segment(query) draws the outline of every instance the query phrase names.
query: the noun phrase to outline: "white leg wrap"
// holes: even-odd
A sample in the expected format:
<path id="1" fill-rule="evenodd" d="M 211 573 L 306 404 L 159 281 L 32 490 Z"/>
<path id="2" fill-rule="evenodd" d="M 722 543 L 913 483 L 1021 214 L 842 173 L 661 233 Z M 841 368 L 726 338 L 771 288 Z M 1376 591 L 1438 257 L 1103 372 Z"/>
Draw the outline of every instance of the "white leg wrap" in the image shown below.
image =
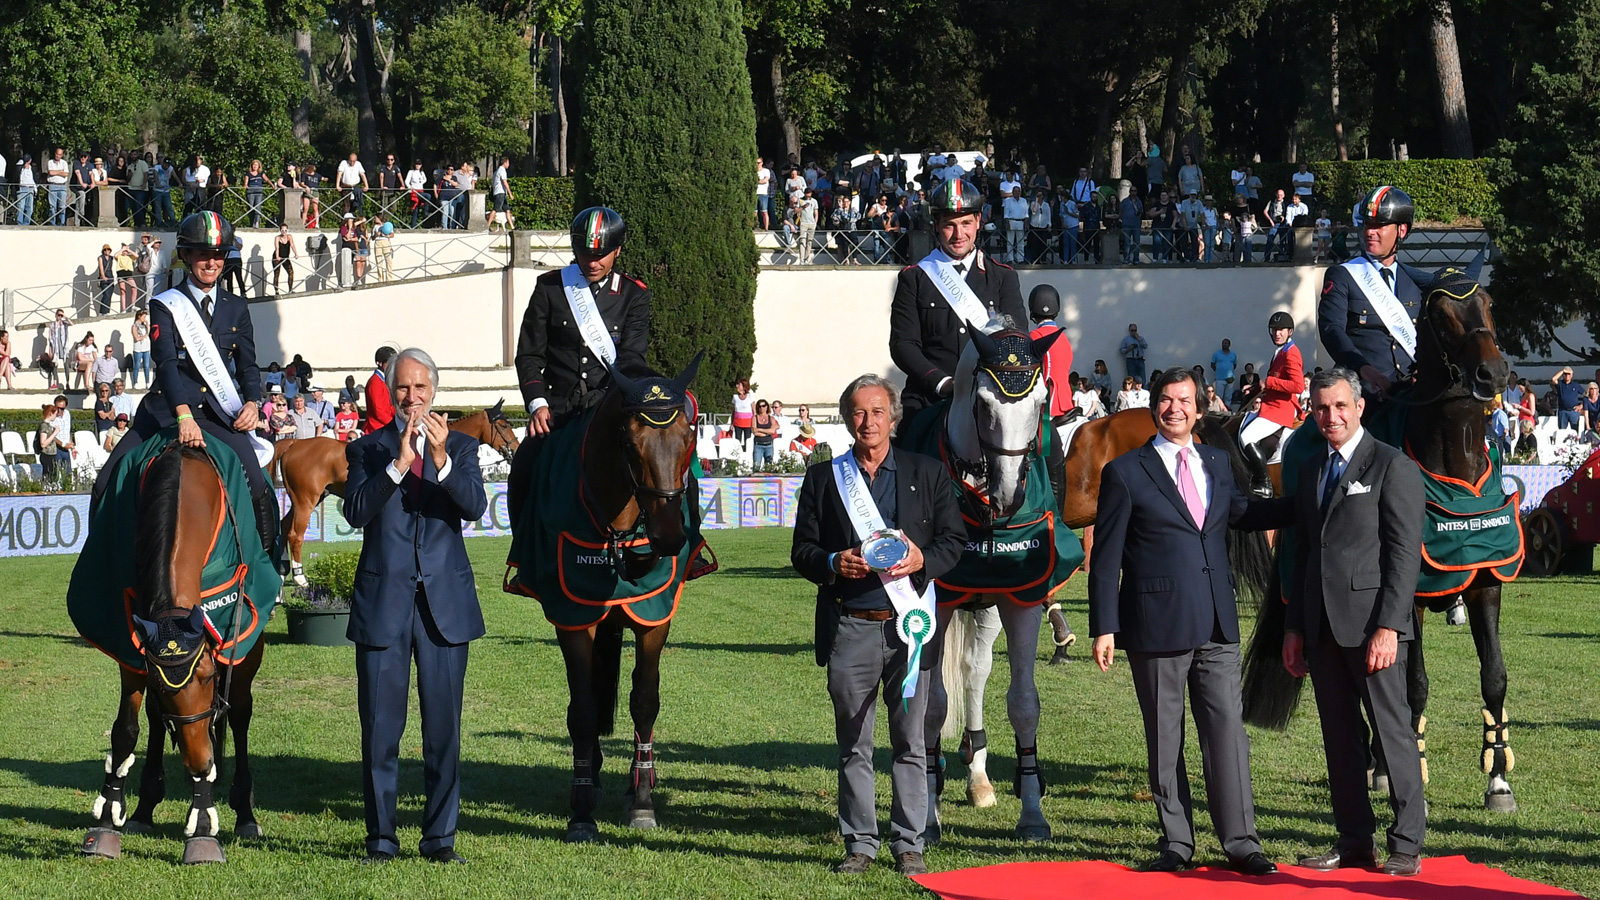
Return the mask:
<path id="1" fill-rule="evenodd" d="M 968 766 L 969 779 L 974 775 L 982 774 L 986 776 L 987 747 L 973 751 L 973 762 Z"/>
<path id="2" fill-rule="evenodd" d="M 185 837 L 192 837 L 196 835 L 200 821 L 201 810 L 197 808 L 191 808 L 187 821 L 185 831 Z M 215 806 L 211 806 L 204 811 L 208 828 L 207 834 L 214 836 L 220 833 L 218 821 L 218 812 Z"/>
<path id="3" fill-rule="evenodd" d="M 103 794 L 96 797 L 92 810 L 92 817 L 99 821 L 105 812 L 107 803 L 110 803 L 111 821 L 114 827 L 121 828 L 126 820 L 126 809 L 122 802 L 108 800 Z"/>

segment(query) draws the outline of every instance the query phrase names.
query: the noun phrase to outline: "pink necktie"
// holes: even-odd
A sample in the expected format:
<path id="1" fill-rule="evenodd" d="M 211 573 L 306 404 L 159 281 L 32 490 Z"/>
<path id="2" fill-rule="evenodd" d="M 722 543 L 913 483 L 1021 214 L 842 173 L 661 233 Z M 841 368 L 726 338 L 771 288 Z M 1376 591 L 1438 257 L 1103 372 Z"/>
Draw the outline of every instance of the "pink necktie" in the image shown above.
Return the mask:
<path id="1" fill-rule="evenodd" d="M 1177 485 L 1180 496 L 1184 501 L 1196 526 L 1203 529 L 1205 519 L 1205 507 L 1191 472 L 1188 459 L 1193 453 L 1192 447 L 1184 447 L 1179 451 L 1176 478 Z"/>

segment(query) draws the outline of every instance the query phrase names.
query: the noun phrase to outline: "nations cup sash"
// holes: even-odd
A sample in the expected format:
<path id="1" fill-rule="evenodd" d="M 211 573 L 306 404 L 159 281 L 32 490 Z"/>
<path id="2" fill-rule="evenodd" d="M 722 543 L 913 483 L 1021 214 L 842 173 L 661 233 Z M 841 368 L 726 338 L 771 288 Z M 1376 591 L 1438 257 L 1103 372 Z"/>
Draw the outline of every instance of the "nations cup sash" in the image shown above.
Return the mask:
<path id="1" fill-rule="evenodd" d="M 989 321 L 991 314 L 965 280 L 962 274 L 955 271 L 954 262 L 943 250 L 936 248 L 917 265 L 928 275 L 960 320 L 971 323 L 975 327 L 980 327 Z M 969 257 L 975 265 L 975 257 Z"/>
<path id="2" fill-rule="evenodd" d="M 927 589 L 919 595 L 908 576 L 891 577 L 886 573 L 878 573 L 896 613 L 895 629 L 910 650 L 901 689 L 903 702 L 915 695 L 923 648 L 932 639 L 936 626 L 933 580 L 929 580 Z M 846 452 L 833 461 L 834 482 L 857 535 L 862 538 L 887 527 L 877 506 L 866 486 L 853 452 Z"/>
<path id="3" fill-rule="evenodd" d="M 561 269 L 563 289 L 570 309 L 587 346 L 608 365 L 616 365 L 616 348 L 598 309 L 591 287 L 575 263 Z"/>
<path id="4" fill-rule="evenodd" d="M 1374 308 L 1390 333 L 1411 358 L 1415 359 L 1417 339 L 1416 326 L 1395 293 L 1380 276 L 1380 267 L 1374 265 L 1366 256 L 1358 256 L 1342 264 Z"/>
<path id="5" fill-rule="evenodd" d="M 171 314 L 185 347 L 201 376 L 210 389 L 216 404 L 230 420 L 238 416 L 243 407 L 243 402 L 212 335 L 201 317 L 194 301 L 181 288 L 172 288 L 155 297 Z M 274 456 L 274 448 L 252 432 L 247 435 L 261 467 L 265 468 L 271 464 Z"/>

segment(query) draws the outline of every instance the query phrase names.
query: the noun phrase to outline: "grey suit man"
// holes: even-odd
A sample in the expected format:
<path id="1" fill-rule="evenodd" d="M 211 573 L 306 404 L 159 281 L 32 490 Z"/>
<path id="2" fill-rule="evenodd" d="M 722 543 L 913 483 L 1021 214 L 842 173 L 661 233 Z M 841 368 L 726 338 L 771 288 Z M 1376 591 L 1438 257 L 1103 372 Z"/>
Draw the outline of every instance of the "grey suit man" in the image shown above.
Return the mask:
<path id="1" fill-rule="evenodd" d="M 1424 520 L 1424 490 L 1419 467 L 1399 450 L 1382 444 L 1359 426 L 1364 406 L 1356 373 L 1337 367 L 1312 377 L 1311 412 L 1329 445 L 1329 457 L 1319 469 L 1305 469 L 1295 496 L 1275 502 L 1292 505 L 1298 538 L 1286 623 L 1283 662 L 1292 675 L 1311 675 L 1321 722 L 1338 841 L 1327 854 L 1302 860 L 1302 865 L 1320 869 L 1375 865 L 1375 817 L 1365 780 L 1369 728 L 1361 713 L 1365 704 L 1388 765 L 1394 824 L 1388 833 L 1389 857 L 1382 870 L 1393 875 L 1416 875 L 1425 831 L 1425 812 L 1420 760 L 1407 693 L 1406 655 L 1398 645 L 1417 638 L 1414 607 Z"/>
<path id="2" fill-rule="evenodd" d="M 1126 651 L 1144 724 L 1151 786 L 1162 834 L 1161 853 L 1142 867 L 1144 871 L 1173 872 L 1190 865 L 1195 847 L 1193 812 L 1183 754 L 1186 690 L 1199 734 L 1211 821 L 1233 869 L 1256 877 L 1277 871 L 1264 853 L 1255 828 L 1248 739 L 1242 720 L 1238 618 L 1226 544 L 1227 527 L 1260 528 L 1253 520 L 1273 508 L 1250 502 L 1236 484 L 1226 452 L 1195 444 L 1191 433 L 1201 414 L 1196 374 L 1179 366 L 1162 374 L 1152 388 L 1158 437 L 1108 463 L 1102 473 L 1089 582 L 1090 620 L 1095 660 L 1106 671 L 1119 644 Z"/>

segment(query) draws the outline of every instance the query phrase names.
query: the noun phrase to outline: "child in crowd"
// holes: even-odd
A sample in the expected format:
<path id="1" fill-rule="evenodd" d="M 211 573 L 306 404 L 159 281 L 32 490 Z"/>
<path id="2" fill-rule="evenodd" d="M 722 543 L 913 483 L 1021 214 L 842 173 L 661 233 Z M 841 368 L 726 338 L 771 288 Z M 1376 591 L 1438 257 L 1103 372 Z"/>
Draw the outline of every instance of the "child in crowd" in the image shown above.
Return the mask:
<path id="1" fill-rule="evenodd" d="M 1315 223 L 1315 253 L 1313 264 L 1320 263 L 1325 257 L 1332 261 L 1332 224 L 1326 209 L 1321 209 Z"/>

